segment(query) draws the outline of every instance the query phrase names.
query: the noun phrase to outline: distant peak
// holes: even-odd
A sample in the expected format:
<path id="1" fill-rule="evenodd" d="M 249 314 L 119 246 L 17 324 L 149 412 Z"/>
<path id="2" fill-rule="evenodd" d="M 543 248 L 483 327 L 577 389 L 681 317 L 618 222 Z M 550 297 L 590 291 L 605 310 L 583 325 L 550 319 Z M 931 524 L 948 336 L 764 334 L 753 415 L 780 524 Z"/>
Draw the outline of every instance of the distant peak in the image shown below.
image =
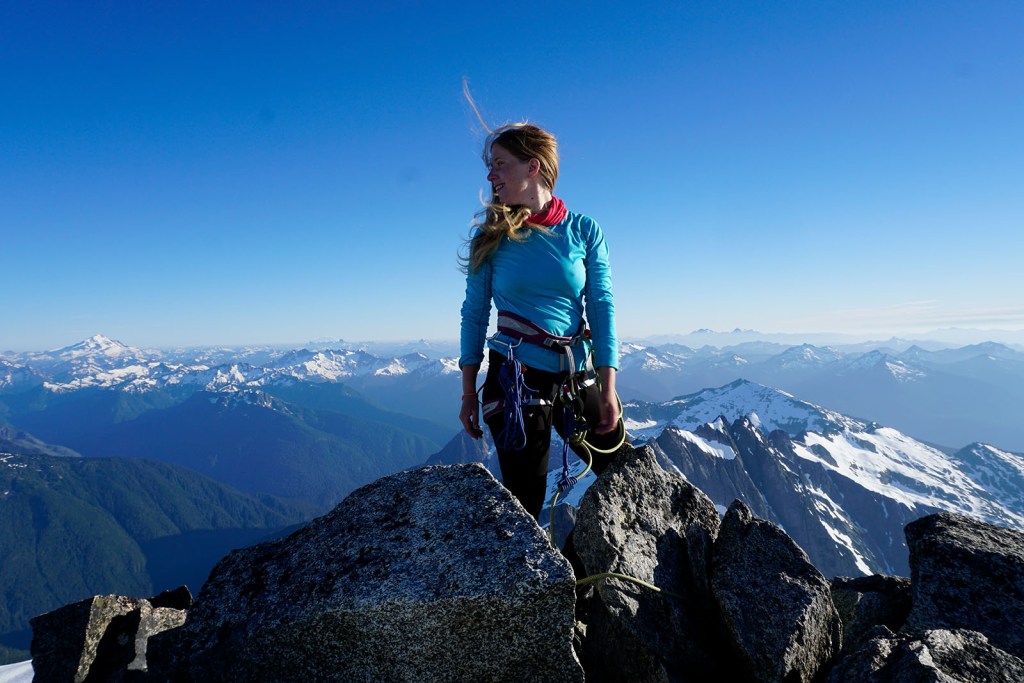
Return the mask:
<path id="1" fill-rule="evenodd" d="M 125 346 L 125 345 L 102 334 L 96 334 L 66 348 L 80 348 L 84 347 L 97 348 L 97 347 L 104 348 L 112 346 Z"/>
<path id="2" fill-rule="evenodd" d="M 110 338 L 102 334 L 96 334 L 75 344 L 49 352 L 64 357 L 76 358 L 101 355 L 113 358 L 128 354 L 136 353 L 136 350 L 121 342 Z"/>
<path id="3" fill-rule="evenodd" d="M 103 346 L 127 346 L 120 342 L 112 339 L 102 334 L 97 334 L 84 341 Z"/>
<path id="4" fill-rule="evenodd" d="M 749 334 L 759 334 L 755 329 L 746 329 L 737 327 L 728 332 L 719 332 L 710 328 L 700 328 L 695 330 L 690 334 L 699 335 L 717 335 L 721 334 L 726 335 Z"/>

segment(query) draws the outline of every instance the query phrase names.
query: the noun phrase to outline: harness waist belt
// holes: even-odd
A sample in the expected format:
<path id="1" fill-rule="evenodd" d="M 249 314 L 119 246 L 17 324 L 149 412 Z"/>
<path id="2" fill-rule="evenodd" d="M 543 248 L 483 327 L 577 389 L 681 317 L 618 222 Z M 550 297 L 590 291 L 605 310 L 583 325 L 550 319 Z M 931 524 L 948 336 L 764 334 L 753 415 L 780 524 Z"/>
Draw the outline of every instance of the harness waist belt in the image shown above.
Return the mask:
<path id="1" fill-rule="evenodd" d="M 535 406 L 543 406 L 554 405 L 555 401 L 550 399 L 534 396 L 525 402 L 524 405 Z M 591 386 L 596 384 L 596 378 L 587 378 L 577 383 L 578 390 L 583 390 Z"/>
<path id="2" fill-rule="evenodd" d="M 560 336 L 552 334 L 525 318 L 509 311 L 498 311 L 497 324 L 498 332 L 530 343 L 537 344 L 561 353 L 566 353 L 567 348 L 575 345 L 582 339 L 589 336 L 589 331 L 582 320 L 579 329 L 574 336 Z"/>

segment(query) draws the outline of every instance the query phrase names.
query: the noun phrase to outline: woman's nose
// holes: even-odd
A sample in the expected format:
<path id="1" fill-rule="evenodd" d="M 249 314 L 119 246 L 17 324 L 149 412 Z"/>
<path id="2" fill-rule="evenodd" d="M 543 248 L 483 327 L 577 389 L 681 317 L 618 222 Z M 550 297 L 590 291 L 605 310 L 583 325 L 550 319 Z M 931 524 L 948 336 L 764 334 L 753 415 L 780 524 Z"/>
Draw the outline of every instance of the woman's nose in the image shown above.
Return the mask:
<path id="1" fill-rule="evenodd" d="M 490 182 L 494 182 L 497 178 L 497 177 L 493 170 L 490 170 L 488 174 L 486 179 Z"/>

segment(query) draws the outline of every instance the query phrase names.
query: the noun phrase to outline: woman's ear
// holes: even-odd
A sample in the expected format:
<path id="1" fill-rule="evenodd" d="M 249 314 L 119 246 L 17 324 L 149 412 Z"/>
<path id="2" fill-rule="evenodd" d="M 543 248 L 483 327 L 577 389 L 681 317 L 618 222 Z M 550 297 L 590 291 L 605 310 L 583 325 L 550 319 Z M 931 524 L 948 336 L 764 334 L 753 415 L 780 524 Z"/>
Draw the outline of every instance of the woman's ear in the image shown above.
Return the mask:
<path id="1" fill-rule="evenodd" d="M 540 169 L 540 161 L 536 158 L 531 158 L 528 163 L 528 177 L 535 177 L 539 173 Z"/>

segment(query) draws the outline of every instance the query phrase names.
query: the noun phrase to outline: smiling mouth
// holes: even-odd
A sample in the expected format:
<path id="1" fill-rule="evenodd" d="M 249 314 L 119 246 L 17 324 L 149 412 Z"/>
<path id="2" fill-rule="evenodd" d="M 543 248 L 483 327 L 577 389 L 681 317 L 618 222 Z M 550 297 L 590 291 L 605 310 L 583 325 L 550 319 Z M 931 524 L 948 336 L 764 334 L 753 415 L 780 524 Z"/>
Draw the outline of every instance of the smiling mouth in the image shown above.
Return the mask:
<path id="1" fill-rule="evenodd" d="M 500 190 L 504 188 L 505 184 L 504 183 L 500 183 L 495 185 L 494 185 L 493 189 L 495 193 L 499 192 Z"/>

